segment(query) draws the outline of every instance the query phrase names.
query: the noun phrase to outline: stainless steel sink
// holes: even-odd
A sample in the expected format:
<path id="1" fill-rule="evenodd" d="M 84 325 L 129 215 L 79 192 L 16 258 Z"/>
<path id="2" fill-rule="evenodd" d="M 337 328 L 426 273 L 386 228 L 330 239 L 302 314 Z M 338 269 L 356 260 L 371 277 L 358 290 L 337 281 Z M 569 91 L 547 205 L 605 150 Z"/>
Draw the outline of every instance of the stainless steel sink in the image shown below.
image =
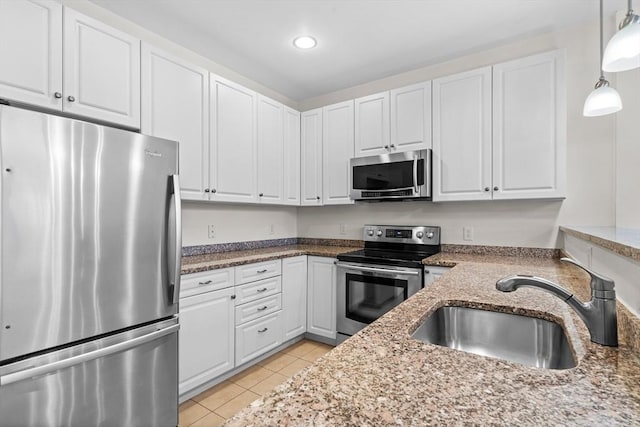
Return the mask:
<path id="1" fill-rule="evenodd" d="M 495 312 L 463 307 L 441 307 L 431 314 L 413 334 L 413 338 L 429 343 L 484 356 L 506 360 L 540 368 L 555 369 L 569 369 L 577 365 L 563 328 L 559 324 L 542 319 L 519 315 Z"/>

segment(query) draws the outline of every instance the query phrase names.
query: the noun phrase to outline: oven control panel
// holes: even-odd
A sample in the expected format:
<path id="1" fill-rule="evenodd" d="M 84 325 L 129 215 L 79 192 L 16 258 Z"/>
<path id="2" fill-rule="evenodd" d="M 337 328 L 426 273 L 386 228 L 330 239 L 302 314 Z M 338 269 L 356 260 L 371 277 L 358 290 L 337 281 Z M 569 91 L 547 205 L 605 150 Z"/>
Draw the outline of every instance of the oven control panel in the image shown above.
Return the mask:
<path id="1" fill-rule="evenodd" d="M 434 226 L 404 226 L 382 225 L 365 225 L 363 235 L 365 241 L 405 243 L 431 245 L 440 245 L 440 227 Z"/>

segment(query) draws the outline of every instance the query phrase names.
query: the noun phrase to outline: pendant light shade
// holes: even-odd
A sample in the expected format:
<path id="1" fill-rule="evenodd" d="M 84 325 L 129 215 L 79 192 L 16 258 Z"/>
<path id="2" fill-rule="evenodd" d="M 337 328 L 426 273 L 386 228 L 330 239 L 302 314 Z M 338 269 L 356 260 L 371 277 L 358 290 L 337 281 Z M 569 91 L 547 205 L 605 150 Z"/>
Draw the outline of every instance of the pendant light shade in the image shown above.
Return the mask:
<path id="1" fill-rule="evenodd" d="M 622 108 L 622 104 L 620 96 L 616 90 L 610 86 L 609 82 L 605 79 L 603 71 L 601 67 L 600 72 L 600 77 L 593 91 L 588 95 L 583 108 L 583 115 L 587 117 L 592 117 L 610 114 L 620 111 Z M 602 62 L 603 56 L 603 0 L 600 0 L 600 59 Z"/>
<path id="2" fill-rule="evenodd" d="M 628 12 L 624 20 L 620 25 L 620 30 L 612 37 L 607 45 L 602 61 L 602 70 L 609 72 L 617 72 L 629 70 L 640 67 L 640 16 L 634 14 L 631 8 L 631 0 L 629 0 Z"/>
<path id="3" fill-rule="evenodd" d="M 613 88 L 611 88 L 606 80 L 600 80 L 595 89 L 589 94 L 584 104 L 583 115 L 587 117 L 592 117 L 605 115 L 617 112 L 622 109 L 622 103 L 619 93 Z"/>

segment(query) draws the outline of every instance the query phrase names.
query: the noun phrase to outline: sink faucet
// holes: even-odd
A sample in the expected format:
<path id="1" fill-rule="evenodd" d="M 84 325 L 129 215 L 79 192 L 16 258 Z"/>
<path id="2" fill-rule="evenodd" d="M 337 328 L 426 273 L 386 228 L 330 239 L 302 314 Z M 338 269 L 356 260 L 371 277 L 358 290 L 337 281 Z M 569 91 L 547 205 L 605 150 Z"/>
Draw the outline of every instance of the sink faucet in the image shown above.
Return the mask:
<path id="1" fill-rule="evenodd" d="M 527 275 L 514 275 L 505 277 L 497 281 L 495 288 L 503 292 L 512 292 L 521 287 L 533 287 L 549 292 L 564 300 L 567 304 L 573 308 L 585 323 L 590 333 L 591 341 L 606 346 L 618 346 L 616 299 L 613 281 L 590 270 L 570 258 L 561 258 L 561 261 L 573 264 L 587 272 L 591 277 L 590 285 L 592 298 L 589 302 L 583 303 L 574 297 L 573 293 L 550 281 L 539 277 Z"/>

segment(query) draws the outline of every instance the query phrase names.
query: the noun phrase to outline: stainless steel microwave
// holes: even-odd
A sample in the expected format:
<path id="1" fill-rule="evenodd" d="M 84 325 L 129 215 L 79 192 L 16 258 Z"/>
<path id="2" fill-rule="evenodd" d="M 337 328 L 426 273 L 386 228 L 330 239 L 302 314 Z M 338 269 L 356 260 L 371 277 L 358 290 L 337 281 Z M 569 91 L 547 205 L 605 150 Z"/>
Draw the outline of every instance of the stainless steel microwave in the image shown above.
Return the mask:
<path id="1" fill-rule="evenodd" d="M 350 193 L 352 200 L 369 201 L 417 199 L 431 200 L 431 149 L 420 150 L 357 158 L 351 158 L 350 163 L 352 188 Z"/>

